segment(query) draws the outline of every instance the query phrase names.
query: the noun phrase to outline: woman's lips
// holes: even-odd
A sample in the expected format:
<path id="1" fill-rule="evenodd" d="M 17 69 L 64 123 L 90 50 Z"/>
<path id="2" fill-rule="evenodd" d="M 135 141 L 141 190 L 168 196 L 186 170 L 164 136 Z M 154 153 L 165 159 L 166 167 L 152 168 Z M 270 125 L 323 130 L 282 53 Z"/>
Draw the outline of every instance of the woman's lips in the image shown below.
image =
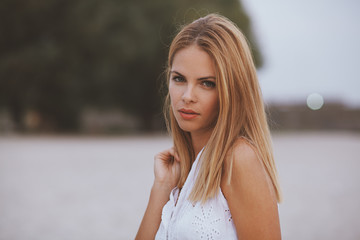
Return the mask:
<path id="1" fill-rule="evenodd" d="M 190 109 L 180 109 L 179 112 L 181 116 L 184 120 L 190 120 L 195 118 L 201 114 L 197 113 L 194 111 Z"/>

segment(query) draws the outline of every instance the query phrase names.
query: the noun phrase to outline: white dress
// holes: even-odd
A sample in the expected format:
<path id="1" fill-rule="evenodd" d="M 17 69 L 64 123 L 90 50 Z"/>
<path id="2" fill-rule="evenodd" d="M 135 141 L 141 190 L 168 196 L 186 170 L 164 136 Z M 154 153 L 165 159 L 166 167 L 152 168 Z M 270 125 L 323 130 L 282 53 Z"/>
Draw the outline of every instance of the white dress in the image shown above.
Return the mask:
<path id="1" fill-rule="evenodd" d="M 204 205 L 198 202 L 193 205 L 188 199 L 189 196 L 194 184 L 198 171 L 198 166 L 199 158 L 203 150 L 201 150 L 192 166 L 188 176 L 180 193 L 178 188 L 174 188 L 170 194 L 170 199 L 163 208 L 160 226 L 155 238 L 157 240 L 183 240 L 190 239 L 194 240 L 199 239 L 205 240 L 210 239 L 223 239 L 228 240 L 237 239 L 236 231 L 226 199 L 220 189 L 217 196 L 206 201 Z M 177 203 L 175 203 L 177 198 Z"/>

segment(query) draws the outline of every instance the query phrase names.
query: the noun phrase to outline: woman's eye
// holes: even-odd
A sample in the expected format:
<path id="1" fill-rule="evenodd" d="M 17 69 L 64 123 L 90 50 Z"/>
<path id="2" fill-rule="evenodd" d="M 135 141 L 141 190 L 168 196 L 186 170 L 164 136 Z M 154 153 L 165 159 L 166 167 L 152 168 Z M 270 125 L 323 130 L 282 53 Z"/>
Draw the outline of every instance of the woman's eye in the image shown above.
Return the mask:
<path id="1" fill-rule="evenodd" d="M 175 76 L 171 79 L 173 79 L 173 81 L 178 82 L 184 82 L 185 80 L 183 77 L 179 76 Z"/>
<path id="2" fill-rule="evenodd" d="M 215 82 L 209 81 L 204 81 L 203 80 L 202 85 L 209 88 L 214 88 L 216 86 Z"/>

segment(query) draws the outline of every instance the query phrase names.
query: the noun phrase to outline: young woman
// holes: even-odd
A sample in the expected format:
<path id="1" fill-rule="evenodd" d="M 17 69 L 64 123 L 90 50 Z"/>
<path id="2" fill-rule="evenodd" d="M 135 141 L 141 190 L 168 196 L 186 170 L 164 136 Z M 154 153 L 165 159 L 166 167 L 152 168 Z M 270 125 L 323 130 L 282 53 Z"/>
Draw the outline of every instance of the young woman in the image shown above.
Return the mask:
<path id="1" fill-rule="evenodd" d="M 215 14 L 211 14 L 193 22 L 182 29 L 174 39 L 170 47 L 168 62 L 168 87 L 169 91 L 165 104 L 166 116 L 175 147 L 161 152 L 155 156 L 155 177 L 148 205 L 137 235 L 135 239 L 240 239 L 244 240 L 269 239 L 281 239 L 277 204 L 280 200 L 280 191 L 272 151 L 270 136 L 260 90 L 251 53 L 245 38 L 238 28 L 226 18 Z"/>

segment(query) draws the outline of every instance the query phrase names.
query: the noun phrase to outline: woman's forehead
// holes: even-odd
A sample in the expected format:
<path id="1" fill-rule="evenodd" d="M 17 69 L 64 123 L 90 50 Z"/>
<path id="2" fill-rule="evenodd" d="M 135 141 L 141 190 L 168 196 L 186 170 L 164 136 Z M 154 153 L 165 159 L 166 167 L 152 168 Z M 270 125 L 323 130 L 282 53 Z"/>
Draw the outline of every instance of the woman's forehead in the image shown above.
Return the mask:
<path id="1" fill-rule="evenodd" d="M 208 76 L 215 76 L 215 69 L 213 60 L 208 53 L 203 50 L 199 47 L 195 45 L 190 46 L 182 49 L 176 52 L 174 56 L 171 68 L 171 71 L 175 71 L 182 74 L 187 74 L 198 75 L 199 77 Z"/>

